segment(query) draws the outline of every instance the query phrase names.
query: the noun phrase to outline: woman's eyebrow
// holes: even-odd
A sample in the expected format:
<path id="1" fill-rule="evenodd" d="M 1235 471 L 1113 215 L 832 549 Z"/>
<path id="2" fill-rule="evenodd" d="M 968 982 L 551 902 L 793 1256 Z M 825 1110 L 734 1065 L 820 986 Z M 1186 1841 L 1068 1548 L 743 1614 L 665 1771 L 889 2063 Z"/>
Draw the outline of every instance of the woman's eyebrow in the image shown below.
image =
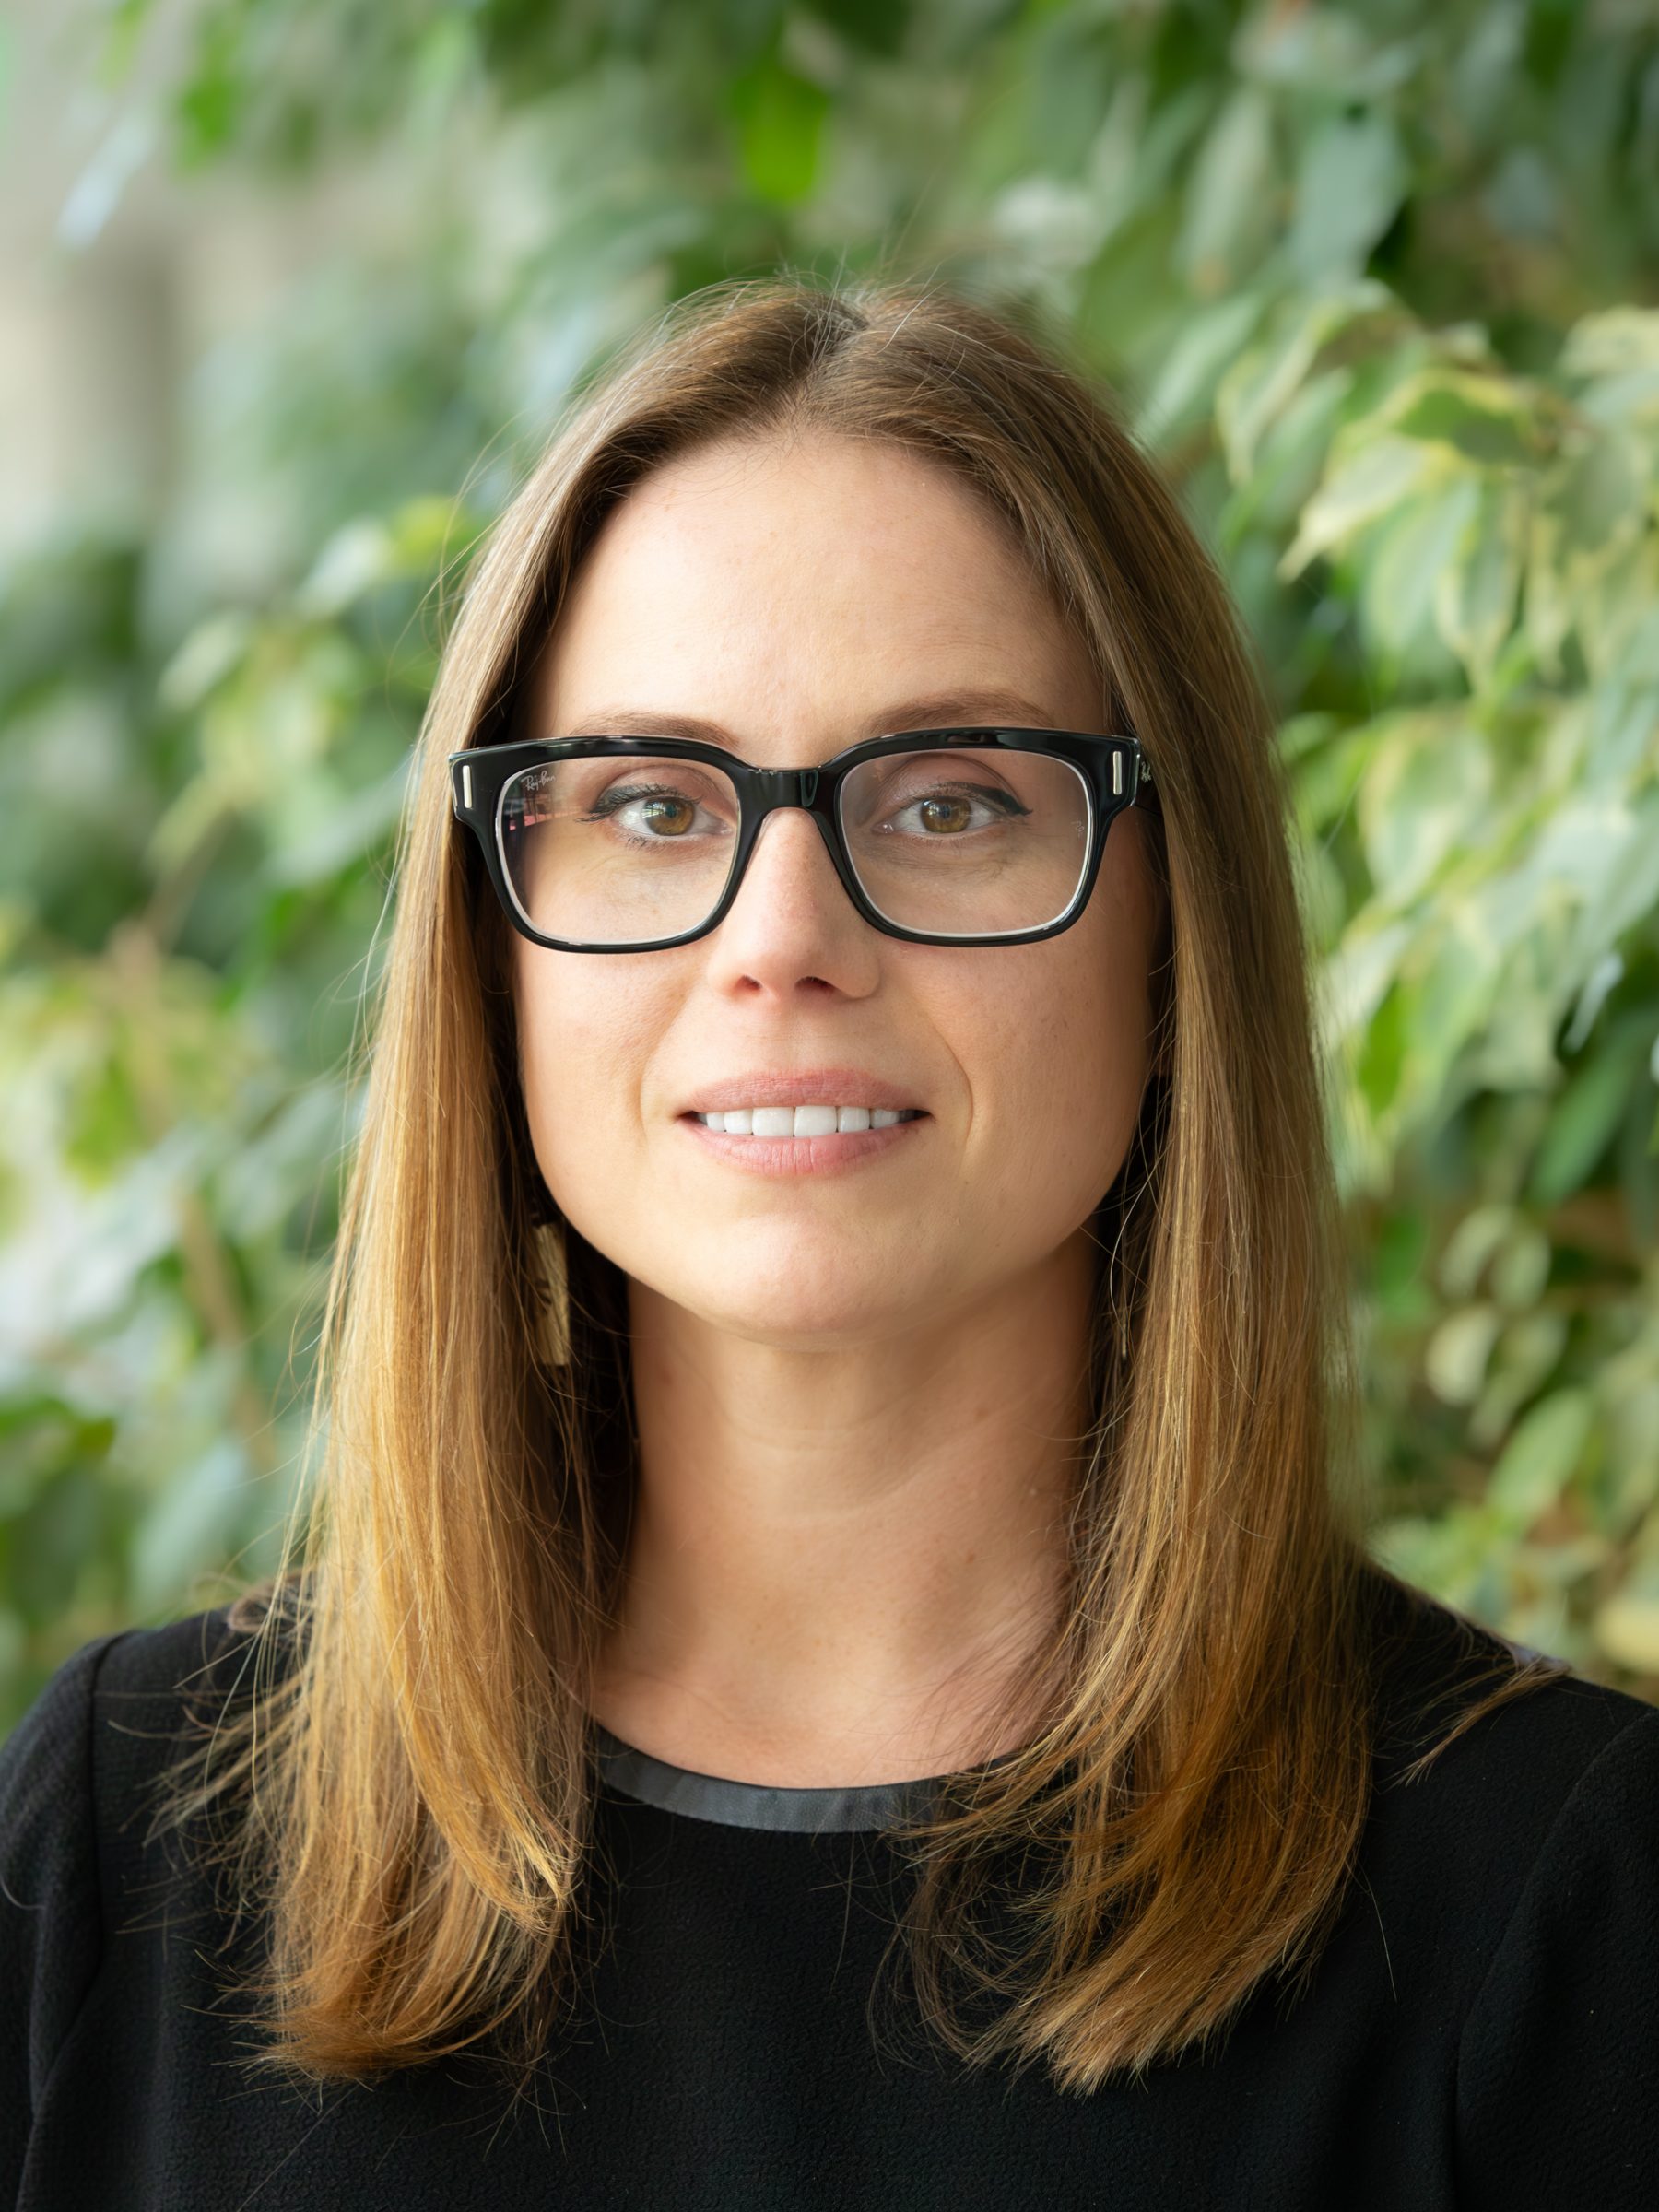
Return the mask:
<path id="1" fill-rule="evenodd" d="M 981 724 L 1044 728 L 1057 726 L 1050 712 L 1017 693 L 1003 688 L 939 693 L 907 700 L 849 725 L 845 742 L 901 730 Z M 721 724 L 700 716 L 617 706 L 594 709 L 571 721 L 569 729 L 548 733 L 554 736 L 586 735 L 681 736 L 699 739 L 742 754 L 743 742 Z"/>

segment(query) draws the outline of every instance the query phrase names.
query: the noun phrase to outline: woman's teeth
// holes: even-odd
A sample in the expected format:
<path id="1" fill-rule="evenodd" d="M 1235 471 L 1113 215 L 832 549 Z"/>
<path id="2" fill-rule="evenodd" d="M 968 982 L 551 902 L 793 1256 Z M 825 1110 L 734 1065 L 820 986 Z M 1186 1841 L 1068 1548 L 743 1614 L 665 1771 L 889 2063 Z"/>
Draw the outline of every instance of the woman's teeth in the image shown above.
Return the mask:
<path id="1" fill-rule="evenodd" d="M 712 1129 L 727 1134 L 772 1137 L 808 1137 L 885 1127 L 921 1116 L 922 1110 L 873 1109 L 851 1106 L 805 1105 L 797 1107 L 740 1109 L 701 1113 L 693 1116 Z"/>

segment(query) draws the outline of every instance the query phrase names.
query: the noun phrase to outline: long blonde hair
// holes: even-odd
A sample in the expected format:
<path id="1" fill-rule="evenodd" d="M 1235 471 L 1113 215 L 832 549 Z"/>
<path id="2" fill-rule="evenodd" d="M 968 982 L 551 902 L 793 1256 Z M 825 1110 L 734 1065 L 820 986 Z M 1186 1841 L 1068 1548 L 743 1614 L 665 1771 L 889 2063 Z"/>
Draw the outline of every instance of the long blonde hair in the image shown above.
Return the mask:
<path id="1" fill-rule="evenodd" d="M 508 733 L 572 575 L 609 508 L 657 464 L 711 439 L 814 427 L 900 445 L 978 488 L 1096 657 L 1105 728 L 1142 738 L 1162 806 L 1147 825 L 1165 929 L 1155 984 L 1159 1052 L 1129 1160 L 1102 1205 L 1093 1420 L 1080 1445 L 1065 1618 L 1009 1700 L 1041 1688 L 1044 1725 L 1018 1754 L 964 1774 L 931 1819 L 903 1832 L 917 1876 L 903 1927 L 919 2018 L 966 2061 L 1045 2062 L 1059 2087 L 1082 2090 L 1210 2039 L 1266 1974 L 1309 1968 L 1342 1901 L 1370 1800 L 1375 1725 L 1348 1289 L 1272 719 L 1222 580 L 1161 478 L 1057 344 L 941 285 L 782 279 L 718 285 L 673 309 L 585 394 L 497 525 L 473 571 L 422 728 L 395 867 L 396 912 L 371 1032 L 365 1110 L 323 1324 L 315 1409 L 321 1470 L 308 1516 L 289 1524 L 279 1573 L 236 1603 L 245 1683 L 173 1774 L 170 1821 L 217 1812 L 202 1841 L 270 1916 L 267 1964 L 241 1987 L 268 2032 L 252 2065 L 309 2079 L 369 2075 L 473 2045 L 533 2064 L 572 2002 L 597 1785 L 586 1688 L 619 1591 L 636 1450 L 621 1272 L 557 1218 L 531 1157 L 518 1081 L 504 924 L 452 817 L 445 753 Z M 1506 1652 L 1489 1704 L 1552 1670 Z M 982 1910 L 1012 1861 L 1024 1869 L 999 1936 Z"/>

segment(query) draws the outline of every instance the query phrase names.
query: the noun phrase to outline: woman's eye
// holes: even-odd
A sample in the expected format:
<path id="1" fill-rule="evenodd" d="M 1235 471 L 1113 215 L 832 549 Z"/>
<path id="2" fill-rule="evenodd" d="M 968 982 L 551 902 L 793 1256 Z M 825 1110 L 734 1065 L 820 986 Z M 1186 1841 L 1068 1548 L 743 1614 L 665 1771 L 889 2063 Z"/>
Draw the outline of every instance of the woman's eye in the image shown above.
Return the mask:
<path id="1" fill-rule="evenodd" d="M 668 842 L 684 837 L 700 827 L 700 834 L 721 834 L 724 826 L 714 816 L 707 815 L 694 797 L 681 791 L 622 786 L 606 793 L 589 813 L 588 820 L 610 820 L 625 833 L 644 841 Z"/>
<path id="2" fill-rule="evenodd" d="M 683 834 L 689 829 L 695 818 L 696 808 L 684 798 L 654 796 L 635 801 L 618 810 L 618 818 L 627 827 L 638 830 L 649 829 L 657 833 L 672 837 Z"/>
<path id="3" fill-rule="evenodd" d="M 899 807 L 889 820 L 898 825 L 907 817 L 912 817 L 912 831 L 927 836 L 949 836 L 984 828 L 1026 810 L 1007 793 L 978 785 L 943 789 L 922 794 Z"/>

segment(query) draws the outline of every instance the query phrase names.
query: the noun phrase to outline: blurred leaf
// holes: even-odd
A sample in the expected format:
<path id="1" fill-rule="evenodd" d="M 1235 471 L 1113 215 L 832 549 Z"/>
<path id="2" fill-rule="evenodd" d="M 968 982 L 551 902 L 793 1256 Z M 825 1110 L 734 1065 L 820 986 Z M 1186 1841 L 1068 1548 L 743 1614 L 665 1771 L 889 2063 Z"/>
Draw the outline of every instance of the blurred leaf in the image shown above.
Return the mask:
<path id="1" fill-rule="evenodd" d="M 1487 1267 L 1512 1233 L 1515 1219 L 1513 1209 L 1503 1203 L 1476 1206 L 1462 1218 L 1447 1241 L 1440 1261 L 1438 1273 L 1441 1288 L 1453 1300 L 1465 1300 L 1472 1297 Z"/>
<path id="2" fill-rule="evenodd" d="M 1443 580 L 1477 525 L 1480 487 L 1468 477 L 1456 477 L 1435 487 L 1430 495 L 1404 505 L 1380 526 L 1370 545 L 1362 576 L 1359 605 L 1369 638 L 1387 657 L 1404 657 L 1428 634 L 1441 595 Z"/>
<path id="3" fill-rule="evenodd" d="M 159 1608 L 194 1573 L 221 1565 L 234 1546 L 244 1512 L 244 1494 L 250 1473 L 245 1453 L 235 1440 L 222 1438 L 212 1441 L 194 1464 L 182 1467 L 137 1528 L 131 1553 L 132 1601 L 142 1612 Z"/>
<path id="4" fill-rule="evenodd" d="M 1215 294 L 1238 266 L 1248 246 L 1258 242 L 1271 216 L 1272 108 L 1260 88 L 1245 83 L 1233 90 L 1226 100 L 1195 162 L 1178 253 L 1182 266 L 1201 294 Z"/>
<path id="5" fill-rule="evenodd" d="M 1467 1306 L 1447 1317 L 1435 1331 L 1425 1352 L 1424 1370 L 1430 1384 L 1442 1400 L 1453 1405 L 1472 1405 L 1477 1397 L 1486 1374 L 1487 1366 L 1502 1324 L 1500 1312 L 1493 1305 L 1482 1303 Z"/>
<path id="6" fill-rule="evenodd" d="M 1356 797 L 1356 819 L 1371 877 L 1394 903 L 1416 897 L 1488 814 L 1493 785 L 1493 761 L 1478 730 L 1463 718 L 1425 712 L 1399 714 L 1374 727 L 1371 756 Z"/>
<path id="7" fill-rule="evenodd" d="M 254 639 L 255 624 L 244 610 L 230 609 L 211 616 L 188 635 L 159 677 L 158 691 L 168 706 L 183 711 L 195 710 L 244 660 Z"/>
<path id="8" fill-rule="evenodd" d="M 1380 109 L 1368 113 L 1334 118 L 1319 126 L 1304 146 L 1296 189 L 1296 212 L 1289 240 L 1290 256 L 1303 283 L 1313 286 L 1357 272 L 1399 209 L 1406 191 L 1410 171 L 1391 118 Z"/>
<path id="9" fill-rule="evenodd" d="M 1622 979 L 1625 972 L 1623 958 L 1616 951 L 1608 951 L 1598 959 L 1585 982 L 1574 1008 L 1571 1021 L 1562 1041 L 1562 1049 L 1569 1053 L 1575 1053 L 1583 1046 L 1609 994 Z"/>
<path id="10" fill-rule="evenodd" d="M 1532 1408 L 1518 1426 L 1496 1465 L 1488 1489 L 1488 1503 L 1503 1520 L 1518 1527 L 1530 1527 L 1558 1499 L 1586 1445 L 1594 1418 L 1594 1401 L 1589 1390 L 1574 1388 L 1557 1391 Z"/>
<path id="11" fill-rule="evenodd" d="M 1517 1217 L 1495 1257 L 1490 1273 L 1491 1287 L 1500 1305 L 1510 1312 L 1521 1312 L 1533 1305 L 1542 1294 L 1549 1276 L 1550 1248 L 1548 1239 L 1533 1221 Z"/>
<path id="12" fill-rule="evenodd" d="M 1392 401 L 1383 418 L 1396 435 L 1445 444 L 1468 460 L 1487 467 L 1527 462 L 1538 453 L 1542 442 L 1534 424 L 1535 402 L 1515 380 L 1438 367 L 1408 381 Z"/>
<path id="13" fill-rule="evenodd" d="M 1598 1162 L 1623 1117 L 1632 1081 L 1641 1065 L 1641 1036 L 1632 1029 L 1621 1041 L 1620 1048 L 1589 1058 L 1569 1079 L 1553 1108 L 1533 1167 L 1528 1192 L 1535 1205 L 1553 1206 L 1582 1187 Z"/>
<path id="14" fill-rule="evenodd" d="M 1650 1563 L 1597 1609 L 1593 1629 L 1600 1649 L 1618 1665 L 1645 1675 L 1659 1675 L 1659 1563 Z"/>
<path id="15" fill-rule="evenodd" d="M 1379 336 L 1403 320 L 1398 303 L 1383 284 L 1362 278 L 1309 300 L 1295 299 L 1279 307 L 1266 335 L 1246 349 L 1220 382 L 1217 397 L 1217 419 L 1233 481 L 1244 481 L 1255 465 L 1257 445 L 1318 366 L 1326 351 L 1370 330 Z"/>
<path id="16" fill-rule="evenodd" d="M 730 100 L 736 121 L 744 172 L 751 187 L 764 199 L 785 206 L 800 202 L 811 193 L 818 172 L 819 142 L 830 101 L 825 90 L 786 68 L 774 55 L 767 54 L 731 82 Z"/>
<path id="17" fill-rule="evenodd" d="M 1434 576 L 1434 613 L 1441 633 L 1466 665 L 1472 686 L 1478 688 L 1489 681 L 1499 653 L 1513 623 L 1529 535 L 1530 512 L 1525 497 L 1508 485 L 1484 485 L 1479 489 L 1461 543 Z"/>
<path id="18" fill-rule="evenodd" d="M 1498 1339 L 1467 1424 L 1469 1445 L 1485 1454 L 1502 1443 L 1521 1408 L 1552 1379 L 1568 1344 L 1568 1322 L 1561 1312 L 1540 1309 L 1524 1312 L 1507 1323 Z"/>
<path id="19" fill-rule="evenodd" d="M 1296 536 L 1277 568 L 1285 581 L 1297 576 L 1315 556 L 1345 547 L 1360 528 L 1381 517 L 1398 515 L 1407 501 L 1444 476 L 1431 448 L 1404 436 L 1391 436 L 1348 447 L 1303 511 Z"/>
<path id="20" fill-rule="evenodd" d="M 9 1580 L 21 1603 L 22 1617 L 33 1624 L 50 1620 L 72 1606 L 84 1564 L 98 1554 L 110 1504 L 93 1466 L 78 1458 L 66 1465 L 14 1520 L 9 1532 Z"/>
<path id="21" fill-rule="evenodd" d="M 901 0 L 809 0 L 811 11 L 823 18 L 852 43 L 877 54 L 889 57 L 901 51 L 912 9 Z"/>
<path id="22" fill-rule="evenodd" d="M 1194 314 L 1186 323 L 1164 361 L 1135 427 L 1136 437 L 1147 441 L 1168 437 L 1175 429 L 1209 413 L 1218 382 L 1234 361 L 1259 320 L 1265 304 L 1262 295 L 1246 290 L 1228 296 L 1206 311 Z"/>

